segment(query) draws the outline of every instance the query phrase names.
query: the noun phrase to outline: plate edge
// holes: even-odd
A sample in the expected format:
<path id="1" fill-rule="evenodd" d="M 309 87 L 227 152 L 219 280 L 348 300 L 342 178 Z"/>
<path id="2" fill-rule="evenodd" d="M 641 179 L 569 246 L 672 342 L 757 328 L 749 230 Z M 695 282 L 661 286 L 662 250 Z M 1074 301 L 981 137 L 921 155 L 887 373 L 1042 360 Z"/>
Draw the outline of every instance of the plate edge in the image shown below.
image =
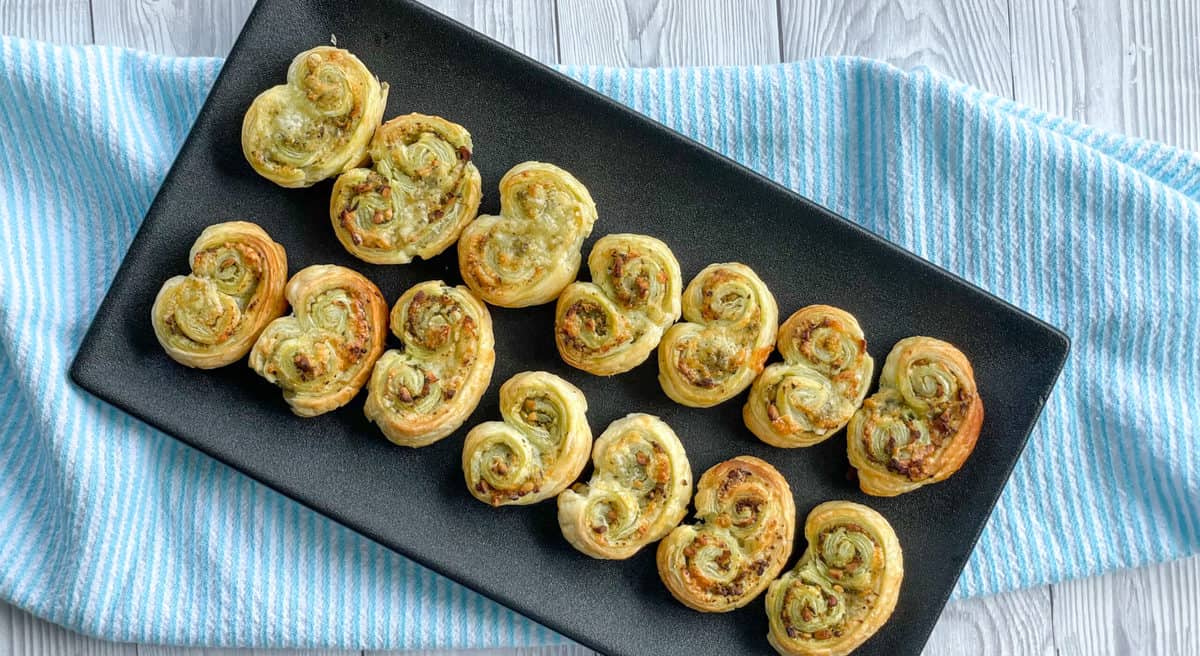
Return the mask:
<path id="1" fill-rule="evenodd" d="M 543 63 L 413 0 L 391 0 L 432 20 L 512 56 L 580 92 L 609 109 L 636 121 L 685 148 L 702 154 L 718 164 L 738 171 L 838 223 L 897 256 L 933 269 L 970 294 L 981 296 L 1005 309 L 1050 340 L 1059 357 L 1052 374 L 1046 378 L 1045 393 L 1041 395 L 1014 457 L 1005 469 L 1005 484 L 998 488 L 988 506 L 988 518 L 971 539 L 971 549 L 955 576 L 959 578 L 1011 477 L 1012 472 L 1025 450 L 1029 439 L 1041 418 L 1047 400 L 1054 390 L 1071 349 L 1071 339 L 1062 329 L 931 261 L 924 258 L 720 152 L 630 107 L 619 102 Z M 176 176 L 181 155 L 193 144 L 196 126 L 211 110 L 212 97 L 226 76 L 224 62 L 175 157 L 161 182 L 94 314 L 75 354 L 68 372 L 71 379 L 82 389 L 183 444 L 221 463 L 331 521 L 413 561 L 430 570 L 498 604 L 509 608 L 587 647 L 604 653 L 618 654 L 543 618 L 538 611 L 494 597 L 426 562 L 422 557 L 391 545 L 368 531 L 349 526 L 271 483 L 257 477 L 138 413 L 104 393 L 103 380 L 93 377 L 89 367 L 101 327 L 99 321 L 113 301 L 113 288 L 126 271 L 130 253 L 144 235 L 146 218 L 154 213 L 161 189 Z M 261 0 L 255 4 L 225 60 L 231 59 L 243 48 L 247 32 L 266 8 L 286 4 L 288 0 Z M 953 592 L 953 586 L 946 591 L 939 605 L 939 614 Z M 932 624 L 920 642 L 923 648 L 934 629 Z"/>

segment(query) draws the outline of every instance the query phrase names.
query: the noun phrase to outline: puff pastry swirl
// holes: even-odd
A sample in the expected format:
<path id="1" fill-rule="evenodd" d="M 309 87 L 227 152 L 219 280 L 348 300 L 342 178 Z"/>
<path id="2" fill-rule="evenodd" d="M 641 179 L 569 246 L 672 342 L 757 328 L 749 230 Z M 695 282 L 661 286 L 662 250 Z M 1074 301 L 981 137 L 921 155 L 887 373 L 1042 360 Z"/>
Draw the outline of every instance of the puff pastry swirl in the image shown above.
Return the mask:
<path id="1" fill-rule="evenodd" d="M 793 569 L 771 584 L 766 597 L 770 644 L 783 656 L 843 656 L 852 652 L 881 628 L 895 608 L 903 575 L 902 551 L 893 529 L 884 517 L 868 507 L 845 501 L 833 501 L 819 504 L 809 515 L 805 525 L 805 536 L 809 546 Z"/>
<path id="2" fill-rule="evenodd" d="M 555 339 L 560 356 L 571 366 L 598 375 L 611 375 L 628 371 L 645 361 L 658 344 L 665 329 L 678 320 L 681 312 L 681 277 L 679 263 L 665 243 L 652 237 L 632 234 L 609 234 L 596 241 L 587 261 L 593 282 L 576 282 L 569 285 L 558 298 L 555 325 Z"/>
<path id="3" fill-rule="evenodd" d="M 546 303 L 556 298 L 566 285 L 576 277 L 581 261 L 581 247 L 597 218 L 596 207 L 587 189 L 570 173 L 554 165 L 537 162 L 525 162 L 510 169 L 499 183 L 501 210 L 500 216 L 481 215 L 464 229 L 458 244 L 459 265 L 464 282 L 479 296 L 489 303 L 504 307 L 524 307 Z"/>
<path id="4" fill-rule="evenodd" d="M 295 414 L 305 417 L 316 416 L 335 409 L 349 402 L 365 383 L 375 362 L 383 351 L 387 319 L 387 305 L 376 286 L 356 271 L 333 265 L 314 265 L 301 270 L 292 277 L 285 290 L 293 314 L 275 319 L 262 333 L 251 351 L 249 364 L 254 371 L 282 389 L 284 398 Z"/>
<path id="5" fill-rule="evenodd" d="M 189 255 L 192 271 L 189 275 L 172 277 L 163 284 L 155 299 L 151 312 L 152 324 L 158 341 L 171 358 L 186 366 L 208 369 L 224 366 L 238 360 L 248 352 L 267 324 L 282 314 L 286 308 L 284 286 L 287 276 L 286 250 L 254 223 L 236 221 L 212 225 L 203 230 L 192 246 Z"/>
<path id="6" fill-rule="evenodd" d="M 647 414 L 635 413 L 613 422 L 596 440 L 593 450 L 594 474 L 587 484 L 577 484 L 558 495 L 558 520 L 565 539 L 582 553 L 598 559 L 627 559 L 648 544 L 662 538 L 683 519 L 691 498 L 691 470 L 682 444 L 672 429 L 659 418 Z"/>
<path id="7" fill-rule="evenodd" d="M 796 514 L 793 497 L 786 480 L 773 466 L 752 456 L 739 456 L 713 466 L 700 478 L 695 496 L 696 516 L 702 523 L 677 527 L 659 544 L 656 560 L 661 579 L 675 598 L 692 609 L 704 612 L 726 612 L 743 606 L 757 597 L 782 570 L 791 552 L 794 537 Z"/>
<path id="8" fill-rule="evenodd" d="M 586 463 L 592 444 L 592 434 L 586 418 L 587 402 L 581 391 L 566 381 L 550 373 L 537 371 L 516 374 L 500 387 L 500 409 L 504 420 L 484 422 L 473 428 L 466 437 L 462 454 L 462 466 L 468 489 L 477 499 L 493 506 L 531 504 L 556 496 L 578 477 Z"/>
<path id="9" fill-rule="evenodd" d="M 357 57 L 345 50 L 327 46 L 321 46 L 300 53 L 293 60 L 287 72 L 287 82 L 264 91 L 253 102 L 244 117 L 241 136 L 243 153 L 256 172 L 279 185 L 290 188 L 307 187 L 360 164 L 365 159 L 368 142 L 381 120 L 386 103 L 388 87 L 377 80 Z"/>
<path id="10" fill-rule="evenodd" d="M 863 332 L 854 317 L 841 309 L 824 305 L 811 305 L 799 310 L 786 320 L 779 330 L 778 347 L 785 362 L 770 365 L 755 380 L 743 411 L 744 423 L 760 440 L 776 447 L 805 447 L 821 442 L 845 426 L 865 398 L 875 364 L 867 351 Z"/>
<path id="11" fill-rule="evenodd" d="M 471 161 L 473 148 L 470 134 L 461 126 L 436 116 L 410 114 L 392 119 L 376 129 L 369 152 L 373 168 L 355 168 L 344 173 L 335 181 L 330 204 L 330 217 L 337 237 L 344 247 L 359 259 L 376 264 L 405 264 L 417 256 L 428 259 L 444 251 L 457 239 L 464 226 L 475 218 L 481 198 L 481 184 L 479 172 Z"/>
<path id="12" fill-rule="evenodd" d="M 850 421 L 847 434 L 849 461 L 857 469 L 861 489 L 869 495 L 893 496 L 944 480 L 961 468 L 975 447 L 984 416 L 983 404 L 977 389 L 971 365 L 965 355 L 951 344 L 934 338 L 917 336 L 900 340 L 888 355 L 881 373 L 879 390 L 866 400 Z"/>
<path id="13" fill-rule="evenodd" d="M 391 313 L 391 330 L 401 342 L 401 350 L 387 350 L 376 363 L 368 387 L 368 395 L 364 408 L 367 418 L 377 424 L 389 440 L 401 446 L 420 447 L 438 441 L 458 429 L 476 407 L 490 382 L 495 358 L 492 322 L 485 305 L 463 287 L 449 286 L 440 281 L 430 281 L 414 285 L 398 299 Z"/>
<path id="14" fill-rule="evenodd" d="M 778 317 L 776 301 L 761 279 L 747 266 L 738 263 L 710 264 L 690 282 L 683 294 L 682 311 L 685 322 L 672 326 L 662 339 L 658 354 L 660 383 L 665 393 L 676 402 L 693 407 L 710 407 L 730 399 L 746 389 L 762 370 L 776 340 Z"/>

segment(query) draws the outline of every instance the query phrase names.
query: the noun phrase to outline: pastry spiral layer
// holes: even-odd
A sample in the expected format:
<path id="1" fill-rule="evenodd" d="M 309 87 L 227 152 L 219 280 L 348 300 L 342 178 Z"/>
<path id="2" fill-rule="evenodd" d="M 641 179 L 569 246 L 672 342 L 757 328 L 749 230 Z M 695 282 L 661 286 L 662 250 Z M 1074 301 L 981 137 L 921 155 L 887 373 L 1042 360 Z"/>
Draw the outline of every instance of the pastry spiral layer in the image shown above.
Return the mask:
<path id="1" fill-rule="evenodd" d="M 286 284 L 286 296 L 292 307 L 292 314 L 276 319 L 264 330 L 251 351 L 249 363 L 254 371 L 282 389 L 284 398 L 296 415 L 307 417 L 316 416 L 340 407 L 350 401 L 368 379 L 373 365 L 383 351 L 387 319 L 387 305 L 376 286 L 356 271 L 333 265 L 314 265 L 301 270 Z"/>
<path id="2" fill-rule="evenodd" d="M 666 332 L 659 347 L 659 381 L 665 393 L 676 402 L 693 407 L 711 407 L 732 398 L 749 386 L 762 369 L 773 347 L 777 333 L 778 311 L 775 299 L 760 278 L 747 266 L 735 263 L 709 265 L 690 282 L 683 294 L 682 307 L 684 322 L 673 326 Z"/>
<path id="3" fill-rule="evenodd" d="M 766 608 L 769 621 L 769 641 L 782 656 L 843 656 L 852 652 L 882 627 L 894 610 L 903 576 L 902 551 L 893 529 L 884 517 L 868 507 L 845 501 L 833 501 L 818 505 L 809 515 L 804 527 L 808 547 L 795 567 L 770 585 L 766 598 Z"/>
<path id="4" fill-rule="evenodd" d="M 387 350 L 376 363 L 368 385 L 368 395 L 364 408 L 367 418 L 377 424 L 390 441 L 402 446 L 421 447 L 442 439 L 457 429 L 475 409 L 490 382 L 495 358 L 492 322 L 485 305 L 463 287 L 449 286 L 437 280 L 416 284 L 400 297 L 391 312 L 391 330 L 401 342 L 401 350 Z"/>
<path id="5" fill-rule="evenodd" d="M 660 577 L 673 596 L 688 607 L 704 612 L 726 612 L 743 606 L 759 595 L 782 570 L 791 552 L 794 537 L 796 514 L 793 497 L 786 480 L 773 466 L 752 456 L 739 456 L 713 466 L 700 479 L 695 497 L 696 515 L 701 524 L 677 526 L 659 545 L 656 559 Z"/>
<path id="6" fill-rule="evenodd" d="M 596 207 L 587 189 L 570 173 L 554 165 L 536 162 L 525 162 L 514 167 L 506 173 L 499 185 L 501 209 L 500 216 L 481 215 L 464 229 L 458 244 L 459 265 L 464 281 L 479 296 L 489 303 L 504 307 L 524 307 L 546 303 L 556 298 L 566 285 L 576 277 L 581 261 L 581 247 L 597 218 Z"/>
<path id="7" fill-rule="evenodd" d="M 279 185 L 292 188 L 305 187 L 359 165 L 365 159 L 368 142 L 381 120 L 386 103 L 388 87 L 377 80 L 360 60 L 348 51 L 328 46 L 321 46 L 299 53 L 288 68 L 287 83 L 267 89 L 254 100 L 244 118 L 241 137 L 244 156 L 257 173 Z"/>
<path id="8" fill-rule="evenodd" d="M 596 441 L 593 451 L 594 474 L 588 484 L 576 484 L 558 495 L 558 521 L 564 536 L 576 549 L 589 556 L 600 559 L 627 559 L 648 544 L 662 538 L 684 518 L 691 495 L 691 470 L 682 444 L 672 429 L 659 418 L 636 412 L 612 423 Z"/>
<path id="9" fill-rule="evenodd" d="M 592 444 L 592 434 L 586 418 L 587 402 L 581 391 L 566 381 L 550 373 L 537 371 L 516 374 L 500 387 L 500 408 L 504 421 L 489 421 L 476 426 L 468 433 L 463 447 L 462 466 L 468 490 L 478 499 L 493 506 L 533 504 L 557 495 L 578 477 L 586 463 Z"/>
<path id="10" fill-rule="evenodd" d="M 350 253 L 367 262 L 378 264 L 401 264 L 410 262 L 415 256 L 428 259 L 442 252 L 456 240 L 464 226 L 475 218 L 481 198 L 480 173 L 471 162 L 473 148 L 470 134 L 461 126 L 436 116 L 410 114 L 392 119 L 376 129 L 369 152 L 373 168 L 356 168 L 339 175 L 333 189 L 330 207 L 331 220 L 338 239 Z"/>
<path id="11" fill-rule="evenodd" d="M 964 354 L 949 343 L 929 337 L 909 337 L 898 342 L 889 354 L 882 369 L 879 390 L 866 400 L 850 421 L 847 434 L 849 461 L 857 469 L 861 489 L 872 496 L 894 496 L 947 478 L 961 467 L 974 449 L 983 420 L 984 410 L 970 363 Z"/>
<path id="12" fill-rule="evenodd" d="M 186 276 L 175 276 L 165 282 L 156 296 L 151 312 L 151 318 L 156 337 L 168 355 L 179 363 L 192 367 L 208 369 L 224 366 L 241 358 L 249 351 L 264 328 L 285 311 L 284 286 L 287 276 L 286 250 L 257 225 L 249 222 L 235 221 L 212 225 L 203 230 L 191 248 L 189 255 L 192 272 Z"/>
<path id="13" fill-rule="evenodd" d="M 822 305 L 812 305 L 799 310 L 786 320 L 779 330 L 778 349 L 786 362 L 769 365 L 754 382 L 743 412 L 744 423 L 762 441 L 777 447 L 805 447 L 821 442 L 845 426 L 864 399 L 873 373 L 874 361 L 867 352 L 865 338 L 854 316 L 838 308 Z"/>
<path id="14" fill-rule="evenodd" d="M 569 285 L 557 299 L 555 332 L 556 344 L 561 357 L 571 366 L 598 375 L 610 375 L 629 371 L 646 360 L 659 342 L 664 331 L 679 318 L 681 311 L 681 276 L 678 262 L 666 244 L 652 237 L 630 234 L 612 234 L 598 239 L 588 259 L 592 282 L 576 282 Z"/>

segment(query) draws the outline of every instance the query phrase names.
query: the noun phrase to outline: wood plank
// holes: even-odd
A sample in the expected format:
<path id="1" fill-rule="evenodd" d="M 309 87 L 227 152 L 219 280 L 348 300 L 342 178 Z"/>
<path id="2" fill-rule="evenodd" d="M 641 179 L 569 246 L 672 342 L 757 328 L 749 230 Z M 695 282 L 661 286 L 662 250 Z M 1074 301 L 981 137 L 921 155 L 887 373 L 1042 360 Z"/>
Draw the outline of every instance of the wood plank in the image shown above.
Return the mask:
<path id="1" fill-rule="evenodd" d="M 1200 556 L 1160 565 L 1116 572 L 1097 577 L 1054 586 L 1055 615 L 1054 620 L 1055 642 L 1061 656 L 1104 654 L 1153 654 L 1161 656 L 1194 656 L 1200 653 Z"/>
<path id="2" fill-rule="evenodd" d="M 6 603 L 0 602 L 0 654 L 11 656 L 137 656 L 137 646 L 103 641 L 73 633 L 63 628 L 35 617 Z"/>
<path id="3" fill-rule="evenodd" d="M 1012 12 L 1014 99 L 1076 120 L 1194 150 L 1200 150 L 1200 38 L 1200 3 L 1190 0 L 1143 2 L 1136 0 L 1076 0 L 1069 3 L 1013 2 Z"/>
<path id="4" fill-rule="evenodd" d="M 166 55 L 195 56 L 223 56 L 227 54 L 254 4 L 254 0 L 93 0 L 92 7 L 95 43 L 135 48 Z"/>
<path id="5" fill-rule="evenodd" d="M 778 12 L 775 0 L 747 0 L 734 3 L 721 0 L 603 0 L 558 0 L 557 5 L 561 62 L 565 64 L 593 64 L 619 66 L 729 65 L 774 63 L 780 61 Z"/>
<path id="6" fill-rule="evenodd" d="M 554 0 L 420 0 L 426 5 L 533 58 L 546 63 L 555 63 L 559 60 L 555 19 Z"/>
<path id="7" fill-rule="evenodd" d="M 1055 656 L 1051 618 L 1052 613 L 1051 592 L 1048 586 L 1026 590 L 955 602 L 946 607 L 923 652 L 924 656 L 977 656 L 1006 655 Z"/>
<path id="8" fill-rule="evenodd" d="M 1145 5 L 1127 0 L 1120 3 L 1084 3 L 1061 10 L 1044 3 L 1013 3 L 1010 92 L 1022 100 L 1081 120 L 1198 149 L 1200 106 L 1200 42 L 1185 35 L 1198 33 L 1196 4 L 1183 0 Z M 928 65 L 999 93 L 1005 93 L 994 50 L 1009 30 L 992 21 L 967 29 L 965 16 L 985 5 L 974 1 L 965 11 L 941 10 L 933 2 L 866 2 L 847 9 L 830 0 L 807 2 L 786 0 L 782 3 L 783 53 L 787 60 L 824 54 L 858 54 L 885 58 L 901 66 Z M 1200 654 L 1200 558 L 1054 586 L 1054 643 L 1063 655 L 1119 653 Z M 561 0 L 559 19 L 574 12 L 570 55 L 563 62 L 643 65 L 734 62 L 702 49 L 725 47 L 728 34 L 751 34 L 758 22 L 747 18 L 748 28 L 732 28 L 719 6 L 697 37 L 676 37 L 686 18 L 672 17 L 673 7 L 650 8 L 646 2 L 589 3 Z M 1047 591 L 1043 589 L 950 604 L 936 629 L 926 654 L 1053 653 L 1043 643 Z M 132 24 L 147 24 L 142 30 L 106 29 L 106 42 L 181 54 L 225 54 L 251 4 L 173 1 L 155 4 L 96 0 L 103 9 L 124 9 Z M 550 61 L 553 22 L 539 2 L 487 3 L 437 0 L 437 8 L 543 61 Z M 0 32 L 58 41 L 87 42 L 91 37 L 85 2 L 74 0 L 0 0 Z M 132 647 L 83 638 L 0 603 L 0 654 L 129 654 Z M 222 23 L 221 12 L 238 4 L 245 6 L 234 27 L 225 30 L 225 46 L 213 45 L 223 38 L 190 24 Z M 195 650 L 141 646 L 137 653 L 171 656 L 186 654 L 249 654 L 255 650 Z M 570 647 L 517 651 L 528 656 L 583 656 L 591 651 Z M 812 18 L 845 11 L 845 22 L 814 22 Z M 450 656 L 461 651 L 397 652 L 425 656 Z M 858 24 L 870 17 L 853 39 L 850 24 Z M 497 650 L 471 653 L 476 656 L 514 653 Z M 111 34 L 124 35 L 125 42 L 111 40 Z"/>
<path id="9" fill-rule="evenodd" d="M 92 43 L 92 31 L 89 0 L 0 0 L 0 34 L 16 36 L 60 43 Z"/>
<path id="10" fill-rule="evenodd" d="M 998 95 L 1010 97 L 1012 92 L 1008 11 L 1005 0 L 966 0 L 959 2 L 931 0 L 780 0 L 782 55 L 788 61 L 824 56 L 854 55 L 881 59 L 905 69 L 926 66 Z"/>

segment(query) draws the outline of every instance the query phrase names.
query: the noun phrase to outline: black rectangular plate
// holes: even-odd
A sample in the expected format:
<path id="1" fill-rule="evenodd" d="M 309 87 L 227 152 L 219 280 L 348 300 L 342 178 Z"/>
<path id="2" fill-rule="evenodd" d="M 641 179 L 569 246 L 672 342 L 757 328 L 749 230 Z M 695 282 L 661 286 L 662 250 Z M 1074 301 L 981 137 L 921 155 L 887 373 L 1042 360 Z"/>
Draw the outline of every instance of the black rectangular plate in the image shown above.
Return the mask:
<path id="1" fill-rule="evenodd" d="M 695 475 L 736 454 L 753 454 L 775 464 L 790 480 L 800 517 L 825 499 L 848 499 L 869 504 L 891 519 L 907 557 L 900 601 L 891 620 L 859 654 L 919 654 L 1042 408 L 1069 348 L 1062 333 L 735 163 L 426 8 L 400 0 L 263 0 L 254 10 L 132 245 L 78 353 L 70 374 L 83 388 L 244 473 L 409 557 L 599 651 L 612 654 L 771 654 L 761 599 L 723 616 L 694 613 L 672 600 L 657 577 L 652 547 L 625 562 L 597 562 L 575 552 L 558 533 L 555 504 L 493 510 L 467 494 L 458 463 L 464 430 L 432 446 L 414 451 L 391 446 L 362 415 L 362 396 L 341 410 L 310 420 L 292 416 L 277 390 L 240 363 L 210 372 L 186 369 L 169 360 L 156 342 L 148 317 L 157 289 L 167 277 L 186 272 L 188 247 L 206 225 L 232 219 L 254 220 L 286 247 L 291 272 L 315 263 L 337 263 L 366 273 L 393 302 L 409 285 L 432 278 L 460 282 L 453 250 L 427 262 L 391 267 L 365 265 L 346 254 L 332 234 L 327 211 L 330 182 L 305 190 L 284 190 L 254 174 L 240 153 L 241 118 L 256 93 L 283 81 L 288 61 L 301 51 L 336 38 L 392 86 L 386 117 L 415 111 L 448 117 L 472 131 L 485 194 L 482 212 L 498 212 L 496 184 L 507 169 L 524 160 L 552 161 L 575 174 L 590 190 L 601 212 L 592 239 L 613 231 L 660 236 L 675 250 L 687 281 L 709 262 L 742 261 L 759 273 L 777 297 L 782 317 L 816 301 L 841 306 L 859 318 L 878 364 L 902 336 L 933 335 L 958 345 L 973 362 L 988 413 L 976 451 L 961 471 L 946 482 L 893 499 L 866 498 L 847 478 L 846 444 L 841 434 L 814 448 L 782 451 L 759 443 L 742 425 L 740 398 L 704 411 L 670 403 L 657 384 L 655 359 L 625 375 L 601 379 L 567 367 L 553 346 L 552 305 L 520 310 L 494 309 L 497 361 L 492 387 L 465 427 L 498 417 L 497 387 L 517 371 L 543 369 L 561 375 L 585 391 L 594 433 L 633 410 L 659 415 L 682 436 Z M 798 530 L 797 556 L 805 548 Z"/>

